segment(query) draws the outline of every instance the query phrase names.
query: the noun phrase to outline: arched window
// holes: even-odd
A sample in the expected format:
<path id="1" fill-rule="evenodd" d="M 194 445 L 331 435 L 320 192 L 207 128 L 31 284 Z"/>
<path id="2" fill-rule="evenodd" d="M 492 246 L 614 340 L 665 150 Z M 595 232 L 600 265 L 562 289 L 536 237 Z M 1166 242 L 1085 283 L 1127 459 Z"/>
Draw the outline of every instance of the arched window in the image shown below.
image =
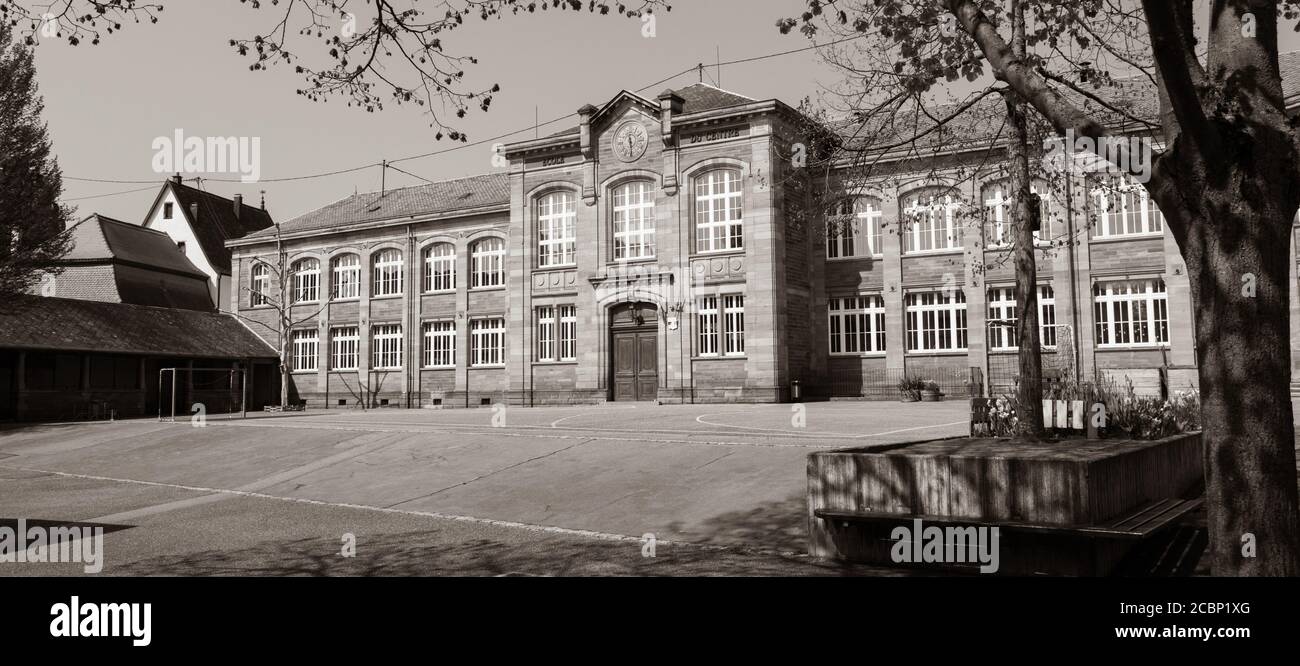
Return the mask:
<path id="1" fill-rule="evenodd" d="M 359 298 L 360 292 L 360 256 L 350 253 L 337 256 L 331 261 L 332 285 L 332 298 L 337 299 L 352 299 Z"/>
<path id="2" fill-rule="evenodd" d="M 695 224 L 697 252 L 712 252 L 743 248 L 743 212 L 740 171 L 733 169 L 717 169 L 701 175 L 695 180 Z"/>
<path id="3" fill-rule="evenodd" d="M 504 285 L 504 263 L 505 247 L 503 239 L 492 237 L 477 241 L 471 248 L 471 288 L 498 287 Z"/>
<path id="4" fill-rule="evenodd" d="M 292 303 L 316 302 L 319 298 L 320 262 L 314 258 L 304 258 L 291 264 L 292 288 Z"/>
<path id="5" fill-rule="evenodd" d="M 390 248 L 382 250 L 376 254 L 373 263 L 373 296 L 388 296 L 401 294 L 403 290 L 403 258 L 400 250 Z"/>
<path id="6" fill-rule="evenodd" d="M 960 249 L 961 244 L 959 212 L 961 205 L 960 199 L 952 195 L 932 192 L 909 198 L 903 212 L 906 223 L 904 234 L 904 252 L 908 253 Z"/>
<path id="7" fill-rule="evenodd" d="M 269 304 L 269 293 L 271 284 L 270 275 L 270 268 L 266 263 L 258 262 L 252 266 L 250 285 L 250 305 L 254 307 Z"/>
<path id="8" fill-rule="evenodd" d="M 454 245 L 449 243 L 437 243 L 423 250 L 423 291 L 427 292 L 455 290 L 456 258 Z"/>
<path id="9" fill-rule="evenodd" d="M 539 199 L 537 206 L 538 240 L 538 267 L 570 265 L 575 263 L 576 243 L 576 213 L 575 198 L 572 192 L 562 191 L 549 194 Z"/>
<path id="10" fill-rule="evenodd" d="M 832 258 L 877 256 L 883 254 L 882 237 L 882 208 L 879 200 L 873 197 L 863 197 L 855 199 L 845 199 L 837 203 L 827 218 L 827 257 Z"/>
<path id="11" fill-rule="evenodd" d="M 617 187 L 613 192 L 612 220 L 613 224 L 613 259 L 618 260 L 651 258 L 655 256 L 654 188 L 649 181 L 635 181 Z"/>
<path id="12" fill-rule="evenodd" d="M 985 229 L 985 246 L 989 248 L 1006 248 L 1012 246 L 1015 234 L 1013 222 L 1014 208 L 1014 199 L 1006 182 L 988 186 L 984 190 L 984 201 L 986 222 Z M 1050 243 L 1052 238 L 1051 220 L 1053 213 L 1051 202 L 1050 188 L 1045 183 L 1031 183 L 1031 193 L 1040 195 L 1040 229 L 1034 232 L 1035 244 Z"/>
<path id="13" fill-rule="evenodd" d="M 1115 175 L 1110 177 L 1095 179 L 1091 186 L 1096 224 L 1094 237 L 1119 237 L 1162 233 L 1164 224 L 1163 215 L 1144 186 L 1125 175 Z"/>

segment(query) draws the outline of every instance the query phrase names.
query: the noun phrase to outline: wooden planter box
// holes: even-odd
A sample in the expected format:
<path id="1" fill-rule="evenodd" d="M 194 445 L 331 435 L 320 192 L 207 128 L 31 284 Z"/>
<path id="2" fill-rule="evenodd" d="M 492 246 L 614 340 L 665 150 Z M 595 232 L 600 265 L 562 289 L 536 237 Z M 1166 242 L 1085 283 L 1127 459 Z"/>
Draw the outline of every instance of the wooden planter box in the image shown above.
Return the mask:
<path id="1" fill-rule="evenodd" d="M 818 510 L 969 518 L 974 523 L 1034 523 L 1067 527 L 1099 524 L 1157 500 L 1180 498 L 1203 480 L 1203 459 L 1200 433 L 1190 433 L 1153 441 L 1113 440 L 1083 440 L 1051 444 L 1027 444 L 1004 439 L 966 437 L 811 453 L 808 458 L 808 516 L 811 554 L 818 557 L 891 565 L 888 525 L 844 523 L 815 516 Z M 1126 543 L 1072 539 L 1067 536 L 1014 535 L 1001 531 L 1001 573 L 1102 574 L 1109 572 L 1131 545 Z"/>

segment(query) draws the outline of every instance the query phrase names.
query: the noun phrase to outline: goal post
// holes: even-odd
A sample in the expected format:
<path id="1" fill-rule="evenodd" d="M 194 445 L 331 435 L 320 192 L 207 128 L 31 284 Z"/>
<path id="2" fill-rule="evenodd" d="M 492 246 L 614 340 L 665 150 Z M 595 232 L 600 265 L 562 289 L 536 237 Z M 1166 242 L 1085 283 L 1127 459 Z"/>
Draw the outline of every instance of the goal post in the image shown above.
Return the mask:
<path id="1" fill-rule="evenodd" d="M 246 370 L 238 368 L 185 368 L 172 367 L 159 369 L 158 389 L 159 421 L 176 421 L 178 416 L 183 419 L 189 419 L 201 413 L 203 418 L 222 416 L 226 418 L 247 418 L 247 393 Z"/>

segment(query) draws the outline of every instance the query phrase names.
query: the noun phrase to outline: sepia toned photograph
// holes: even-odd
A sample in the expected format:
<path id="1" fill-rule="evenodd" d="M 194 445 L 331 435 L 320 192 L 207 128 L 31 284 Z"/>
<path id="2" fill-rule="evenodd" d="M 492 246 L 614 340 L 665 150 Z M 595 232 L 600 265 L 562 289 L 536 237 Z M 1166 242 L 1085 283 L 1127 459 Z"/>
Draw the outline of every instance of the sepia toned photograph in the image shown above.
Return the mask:
<path id="1" fill-rule="evenodd" d="M 702 599 L 720 595 L 717 578 L 745 578 L 757 600 L 798 578 L 800 604 L 847 603 L 864 622 L 888 608 L 855 608 L 865 600 L 970 593 L 1006 605 L 1046 591 L 1083 618 L 1063 636 L 1125 645 L 1246 645 L 1281 637 L 1285 609 L 1260 601 L 1300 577 L 1300 523 L 1294 398 L 1300 394 L 1300 1 L 1242 0 L 0 0 L 0 574 L 22 600 L 0 627 L 43 646 L 174 647 L 181 627 L 221 627 L 259 596 L 294 597 L 280 578 L 368 579 L 376 588 L 311 586 L 323 601 L 334 595 L 538 594 L 629 584 L 629 578 L 690 579 Z M 180 618 L 166 599 L 197 592 L 229 607 L 202 620 Z"/>

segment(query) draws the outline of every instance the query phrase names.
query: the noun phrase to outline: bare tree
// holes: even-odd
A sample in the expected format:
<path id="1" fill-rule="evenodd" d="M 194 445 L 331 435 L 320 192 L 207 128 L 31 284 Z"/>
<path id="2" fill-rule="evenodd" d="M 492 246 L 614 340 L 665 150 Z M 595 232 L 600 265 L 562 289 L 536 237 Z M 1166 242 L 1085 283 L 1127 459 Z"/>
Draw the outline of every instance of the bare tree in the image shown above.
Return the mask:
<path id="1" fill-rule="evenodd" d="M 1019 55 L 1008 39 L 1002 4 L 972 0 L 880 0 L 843 2 L 810 0 L 805 15 L 778 23 L 785 31 L 798 26 L 808 34 L 829 23 L 885 41 L 912 89 L 925 91 L 944 81 L 992 79 L 1014 90 L 1057 135 L 1089 138 L 1093 151 L 1134 176 L 1150 175 L 1144 185 L 1160 208 L 1186 264 L 1193 296 L 1205 449 L 1211 566 L 1220 575 L 1300 575 L 1300 502 L 1297 497 L 1295 437 L 1290 396 L 1289 298 L 1288 258 L 1294 217 L 1300 204 L 1300 135 L 1282 90 L 1277 38 L 1280 21 L 1292 27 L 1300 17 L 1300 4 L 1292 0 L 1224 0 L 1204 4 L 1198 27 L 1192 0 L 1083 0 L 1073 3 L 1034 2 L 1028 5 L 1034 27 L 1026 36 L 1044 55 Z M 1149 123 L 1140 113 L 1109 101 L 1102 91 L 1116 82 L 1115 71 L 1146 77 L 1158 91 L 1160 138 L 1165 143 L 1148 165 L 1110 137 L 1120 122 Z"/>
<path id="2" fill-rule="evenodd" d="M 304 0 L 224 0 L 243 9 L 273 13 L 267 26 L 252 35 L 232 37 L 227 41 L 237 54 L 251 58 L 250 71 L 262 71 L 277 64 L 291 67 L 306 83 L 296 93 L 316 102 L 339 96 L 350 105 L 371 112 L 382 110 L 386 102 L 424 106 L 439 139 L 468 140 L 453 124 L 475 107 L 486 112 L 500 87 L 497 83 L 470 84 L 465 70 L 478 62 L 476 55 L 455 51 L 446 38 L 469 21 L 532 15 L 549 11 L 583 11 L 640 18 L 658 9 L 672 10 L 664 0 L 587 0 Z M 123 30 L 123 23 L 157 23 L 164 14 L 164 0 L 0 0 L 0 20 L 17 28 L 30 45 L 49 38 L 65 39 L 69 44 L 99 44 L 103 38 Z"/>

